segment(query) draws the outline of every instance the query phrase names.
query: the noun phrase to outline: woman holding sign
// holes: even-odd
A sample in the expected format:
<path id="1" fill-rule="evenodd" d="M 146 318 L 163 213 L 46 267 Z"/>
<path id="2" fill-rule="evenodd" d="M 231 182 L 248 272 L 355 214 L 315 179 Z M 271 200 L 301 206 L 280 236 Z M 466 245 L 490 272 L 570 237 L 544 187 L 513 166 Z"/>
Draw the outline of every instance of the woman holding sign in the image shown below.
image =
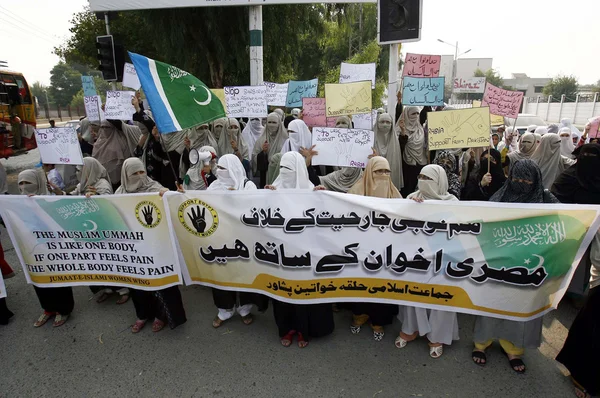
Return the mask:
<path id="1" fill-rule="evenodd" d="M 401 190 L 404 185 L 403 178 L 402 151 L 396 133 L 394 132 L 392 118 L 388 113 L 381 113 L 376 120 L 374 130 L 374 155 L 383 157 L 388 161 L 391 173 L 390 176 L 392 182 L 397 189 Z"/>
<path id="2" fill-rule="evenodd" d="M 55 327 L 62 326 L 68 319 L 74 307 L 74 299 L 71 287 L 42 287 L 33 286 L 41 306 L 44 311 L 34 324 L 34 327 L 42 327 L 52 316 L 56 316 L 53 325 Z M 48 195 L 49 193 L 46 188 L 47 184 L 44 176 L 40 170 L 24 170 L 18 176 L 18 182 L 19 190 L 22 195 L 34 196 L 35 195 Z"/>
<path id="3" fill-rule="evenodd" d="M 137 319 L 131 329 L 132 333 L 139 333 L 148 320 L 153 320 L 152 331 L 157 332 L 163 329 L 167 323 L 172 330 L 187 321 L 178 285 L 155 291 L 149 291 L 134 289 L 129 289 L 135 308 Z M 114 194 L 148 193 L 155 192 L 161 196 L 169 190 L 147 176 L 144 165 L 139 158 L 130 158 L 124 161 L 120 177 L 121 185 Z"/>
<path id="4" fill-rule="evenodd" d="M 221 157 L 227 154 L 233 154 L 238 157 L 246 170 L 249 170 L 250 165 L 249 160 L 249 149 L 242 136 L 241 128 L 239 122 L 234 118 L 228 118 L 223 131 L 218 141 L 219 155 Z"/>
<path id="5" fill-rule="evenodd" d="M 259 184 L 258 188 L 263 188 L 267 183 L 267 173 L 271 162 L 275 154 L 281 153 L 285 141 L 289 138 L 287 133 L 284 128 L 282 120 L 278 113 L 273 112 L 268 115 L 267 120 L 267 124 L 262 134 L 253 147 L 252 164 L 252 168 L 253 176 L 260 176 Z"/>
<path id="6" fill-rule="evenodd" d="M 423 167 L 428 163 L 426 151 L 427 151 L 427 144 L 423 127 L 420 122 L 420 112 L 419 107 L 413 106 L 409 106 L 404 108 L 403 114 L 399 120 L 397 126 L 400 132 L 399 142 L 402 148 L 403 174 L 404 187 L 403 191 L 404 195 L 408 195 L 414 192 L 419 180 L 418 177 Z"/>

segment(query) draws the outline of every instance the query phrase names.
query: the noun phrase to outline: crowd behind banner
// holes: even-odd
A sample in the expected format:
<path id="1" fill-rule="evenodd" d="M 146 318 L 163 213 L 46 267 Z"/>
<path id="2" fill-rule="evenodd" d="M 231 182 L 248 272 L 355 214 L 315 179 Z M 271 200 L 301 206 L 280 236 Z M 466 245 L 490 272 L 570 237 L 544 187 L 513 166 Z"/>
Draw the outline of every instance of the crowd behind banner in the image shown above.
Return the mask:
<path id="1" fill-rule="evenodd" d="M 476 121 L 476 112 L 470 113 L 462 123 L 456 120 L 450 106 L 418 106 L 399 104 L 395 119 L 381 108 L 372 122 L 372 152 L 360 167 L 314 166 L 313 158 L 319 154 L 311 128 L 304 123 L 302 109 L 274 109 L 264 118 L 223 118 L 170 134 L 159 134 L 150 111 L 145 109 L 138 93 L 130 101 L 135 110 L 130 121 L 112 120 L 94 121 L 82 120 L 78 136 L 84 164 L 76 167 L 78 184 L 59 187 L 51 176 L 54 165 L 44 164 L 44 170 L 26 170 L 18 176 L 20 194 L 40 196 L 47 195 L 102 196 L 114 194 L 163 194 L 169 191 L 217 191 L 225 195 L 230 191 L 254 191 L 258 195 L 269 194 L 258 190 L 327 190 L 344 194 L 396 200 L 406 198 L 418 203 L 425 201 L 482 201 L 527 204 L 543 209 L 543 204 L 558 203 L 600 205 L 600 144 L 589 136 L 589 124 L 582 134 L 566 119 L 558 125 L 528 127 L 526 132 L 502 125 L 490 131 L 489 120 Z M 363 301 L 301 304 L 273 299 L 272 304 L 281 344 L 288 347 L 296 337 L 300 347 L 306 347 L 311 339 L 329 334 L 334 330 L 333 311 L 348 310 L 351 314 L 350 331 L 356 335 L 369 324 L 375 340 L 380 341 L 395 317 L 401 321 L 401 329 L 393 344 L 400 349 L 422 335 L 428 339 L 430 357 L 439 359 L 446 347 L 459 338 L 457 312 L 384 302 Z M 569 291 L 587 298 L 557 359 L 567 366 L 578 386 L 593 394 L 600 391 L 594 359 L 600 352 L 593 332 L 598 326 L 600 299 L 600 274 L 599 239 L 596 235 L 590 249 L 575 271 Z M 485 365 L 487 348 L 497 339 L 508 357 L 510 366 L 515 372 L 522 373 L 526 370 L 522 358 L 525 349 L 541 345 L 542 316 L 524 322 L 478 315 L 475 326 L 473 360 L 478 365 Z M 176 280 L 173 284 L 167 288 L 153 291 L 136 288 L 124 289 L 111 284 L 91 286 L 99 303 L 118 291 L 120 304 L 132 298 L 137 318 L 131 330 L 136 334 L 150 321 L 154 332 L 168 325 L 173 329 L 187 320 Z M 246 325 L 253 322 L 252 306 L 264 311 L 269 303 L 265 295 L 249 291 L 237 291 L 231 287 L 226 290 L 212 288 L 217 313 L 211 324 L 217 328 L 238 313 Z M 54 326 L 65 324 L 74 307 L 72 287 L 34 287 L 43 311 L 34 326 L 40 327 L 54 316 Z M 161 206 L 159 199 L 133 209 L 136 220 L 113 231 L 124 233 L 118 238 L 142 243 L 124 242 L 130 250 L 150 250 L 130 226 L 140 222 L 146 234 L 163 232 L 150 228 L 162 217 L 175 217 L 170 210 Z M 458 147 L 431 148 L 429 137 L 463 128 L 478 134 L 483 125 L 487 136 L 483 145 L 479 139 Z M 206 237 L 218 221 L 206 206 L 202 205 L 177 214 L 193 233 Z M 514 111 L 513 95 L 492 90 L 491 98 L 484 96 L 484 104 L 498 113 Z M 419 81 L 403 89 L 417 89 L 410 102 L 437 100 L 421 92 L 425 89 L 436 90 L 439 83 L 430 80 L 424 87 Z M 351 114 L 336 117 L 334 128 L 342 132 L 354 128 Z M 439 112 L 448 116 L 444 131 L 439 127 L 432 128 L 428 116 Z M 164 260 L 155 277 L 172 276 L 175 272 Z M 3 297 L 0 307 L 0 320 L 6 323 L 11 314 Z M 90 209 L 67 209 L 83 222 Z M 62 225 L 73 220 L 69 217 L 38 222 Z M 191 203 L 201 205 L 203 195 L 193 193 Z M 347 156 L 349 149 L 340 145 L 339 156 Z M 352 256 L 352 247 L 336 257 Z M 152 261 L 137 252 L 136 261 Z M 233 245 L 240 255 L 245 253 L 237 243 Z M 87 231 L 98 229 L 93 224 L 84 226 Z"/>

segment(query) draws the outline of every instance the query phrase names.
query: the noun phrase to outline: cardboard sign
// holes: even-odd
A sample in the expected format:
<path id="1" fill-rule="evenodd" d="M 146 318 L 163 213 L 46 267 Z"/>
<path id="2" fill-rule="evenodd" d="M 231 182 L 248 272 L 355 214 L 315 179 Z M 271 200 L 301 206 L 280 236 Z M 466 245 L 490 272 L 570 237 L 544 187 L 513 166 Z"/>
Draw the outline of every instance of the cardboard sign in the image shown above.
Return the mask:
<path id="1" fill-rule="evenodd" d="M 402 76 L 423 77 L 438 77 L 441 63 L 441 55 L 427 55 L 407 53 L 404 64 Z"/>
<path id="2" fill-rule="evenodd" d="M 429 78 L 407 77 L 409 76 L 403 78 L 402 100 L 402 104 L 412 106 L 416 105 L 427 106 L 444 106 L 444 77 Z"/>
<path id="3" fill-rule="evenodd" d="M 131 103 L 132 98 L 136 93 L 132 91 L 107 91 L 104 117 L 107 119 L 116 120 L 131 120 L 135 112 L 135 108 Z"/>
<path id="4" fill-rule="evenodd" d="M 505 123 L 504 117 L 499 115 L 495 115 L 490 113 L 490 123 L 493 127 L 494 126 L 504 125 Z M 472 103 L 472 108 L 477 108 L 482 106 L 482 102 L 478 100 L 474 100 Z"/>
<path id="5" fill-rule="evenodd" d="M 365 168 L 368 161 L 368 157 L 372 154 L 372 148 L 374 145 L 374 131 L 354 129 L 328 128 L 320 128 L 313 128 L 312 135 L 312 143 L 318 153 L 312 159 L 312 165 L 327 165 L 345 167 L 356 167 Z"/>
<path id="6" fill-rule="evenodd" d="M 490 116 L 488 107 L 482 107 L 480 108 L 469 108 L 465 109 L 431 112 L 427 113 L 428 132 L 429 150 L 443 149 L 466 148 L 490 146 Z"/>
<path id="7" fill-rule="evenodd" d="M 301 107 L 303 98 L 317 98 L 318 78 L 310 80 L 306 81 L 296 81 L 290 80 L 288 83 L 288 88 L 286 102 L 285 106 L 289 108 L 297 107 Z"/>
<path id="8" fill-rule="evenodd" d="M 125 63 L 124 66 L 122 85 L 131 88 L 135 90 L 140 90 L 141 84 L 137 75 L 134 65 L 129 63 Z"/>
<path id="9" fill-rule="evenodd" d="M 486 77 L 473 77 L 464 79 L 462 78 L 455 78 L 453 84 L 453 93 L 483 93 L 485 89 Z"/>
<path id="10" fill-rule="evenodd" d="M 93 121 L 101 121 L 105 120 L 104 113 L 101 108 L 102 106 L 102 100 L 100 96 L 96 95 L 97 96 L 88 96 L 84 97 L 84 103 L 86 115 L 88 120 Z"/>
<path id="11" fill-rule="evenodd" d="M 263 82 L 267 90 L 266 93 L 267 106 L 286 106 L 286 101 L 288 89 L 288 83 L 280 84 L 268 82 Z"/>
<path id="12" fill-rule="evenodd" d="M 371 81 L 363 81 L 359 82 L 342 84 L 325 84 L 326 114 L 329 117 L 336 117 L 344 115 L 348 115 L 370 113 L 372 108 L 372 102 Z"/>
<path id="13" fill-rule="evenodd" d="M 95 83 L 92 76 L 81 76 L 83 90 L 84 92 L 84 96 L 93 96 L 97 95 L 96 86 L 95 88 Z"/>
<path id="14" fill-rule="evenodd" d="M 486 83 L 482 104 L 484 106 L 489 106 L 490 110 L 490 113 L 516 119 L 518 116 L 523 97 L 524 96 L 523 92 L 517 91 L 512 91 L 499 88 L 489 83 Z"/>
<path id="15" fill-rule="evenodd" d="M 600 115 L 596 117 L 588 120 L 591 126 L 589 132 L 589 138 L 598 138 L 600 135 Z"/>
<path id="16" fill-rule="evenodd" d="M 353 128 L 358 129 L 373 130 L 373 125 L 376 119 L 376 110 L 375 110 L 368 114 L 358 114 L 352 116 Z"/>
<path id="17" fill-rule="evenodd" d="M 341 84 L 346 83 L 357 82 L 369 80 L 371 81 L 371 88 L 374 89 L 375 87 L 376 69 L 376 63 L 362 64 L 357 64 L 341 63 L 339 83 Z"/>
<path id="18" fill-rule="evenodd" d="M 83 158 L 79 142 L 76 131 L 71 127 L 64 127 L 60 128 L 36 129 L 35 134 L 37 144 L 43 164 L 58 164 L 83 165 Z"/>
<path id="19" fill-rule="evenodd" d="M 233 86 L 224 88 L 225 98 L 227 106 L 226 110 L 228 117 L 232 117 L 236 118 L 241 117 L 247 117 L 249 118 L 256 117 L 260 118 L 267 117 L 267 109 L 266 96 L 267 88 L 263 85 L 259 86 Z"/>
<path id="20" fill-rule="evenodd" d="M 326 126 L 326 109 L 325 98 L 303 98 L 302 110 L 303 116 L 303 120 L 308 127 L 322 127 Z"/>

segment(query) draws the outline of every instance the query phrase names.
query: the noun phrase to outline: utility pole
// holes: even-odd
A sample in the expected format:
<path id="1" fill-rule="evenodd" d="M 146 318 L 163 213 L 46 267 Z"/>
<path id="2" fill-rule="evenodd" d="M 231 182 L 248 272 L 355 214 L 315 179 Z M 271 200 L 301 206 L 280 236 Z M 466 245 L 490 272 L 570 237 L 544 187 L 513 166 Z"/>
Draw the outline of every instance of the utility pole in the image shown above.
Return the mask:
<path id="1" fill-rule="evenodd" d="M 109 14 L 107 11 L 104 15 L 105 19 L 106 33 L 108 35 L 110 35 L 110 31 Z M 116 84 L 113 80 L 113 82 L 111 82 L 112 91 L 116 91 Z"/>

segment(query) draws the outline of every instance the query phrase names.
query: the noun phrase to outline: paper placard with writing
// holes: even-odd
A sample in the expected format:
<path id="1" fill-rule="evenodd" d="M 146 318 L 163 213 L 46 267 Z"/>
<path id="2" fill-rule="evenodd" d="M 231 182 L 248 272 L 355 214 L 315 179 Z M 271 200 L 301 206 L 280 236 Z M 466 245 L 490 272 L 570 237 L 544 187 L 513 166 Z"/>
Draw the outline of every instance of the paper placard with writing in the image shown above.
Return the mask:
<path id="1" fill-rule="evenodd" d="M 125 87 L 131 88 L 135 90 L 139 90 L 141 86 L 136 70 L 133 64 L 129 63 L 125 63 L 124 68 L 122 84 Z"/>
<path id="2" fill-rule="evenodd" d="M 374 135 L 373 131 L 368 130 L 332 128 L 314 127 L 312 133 L 312 142 L 318 154 L 312 157 L 312 165 L 326 165 L 344 167 L 354 167 L 365 168 L 368 161 L 368 157 L 372 154 L 372 149 L 374 145 Z"/>
<path id="3" fill-rule="evenodd" d="M 35 136 L 41 159 L 43 164 L 58 164 L 83 165 L 83 159 L 76 130 L 71 127 L 61 127 L 59 128 L 35 129 Z"/>
<path id="4" fill-rule="evenodd" d="M 325 84 L 326 114 L 327 117 L 337 117 L 347 115 L 370 113 L 372 108 L 372 93 L 370 80 L 359 82 L 340 84 Z"/>
<path id="5" fill-rule="evenodd" d="M 493 126 L 497 126 L 505 124 L 504 116 L 496 115 L 490 113 L 490 124 Z M 478 100 L 474 100 L 472 103 L 472 108 L 477 108 L 482 106 L 482 102 Z"/>
<path id="6" fill-rule="evenodd" d="M 93 96 L 97 95 L 96 86 L 95 88 L 95 83 L 92 76 L 81 76 L 82 83 L 82 87 L 84 92 L 84 96 Z"/>
<path id="7" fill-rule="evenodd" d="M 376 110 L 372 110 L 371 114 L 360 114 L 352 115 L 353 128 L 358 129 L 373 130 L 373 124 L 375 123 L 377 112 L 376 114 Z"/>
<path id="8" fill-rule="evenodd" d="M 84 105 L 87 119 L 91 121 L 101 121 L 105 120 L 104 113 L 102 109 L 102 98 L 98 95 L 93 96 L 84 96 Z"/>
<path id="9" fill-rule="evenodd" d="M 407 76 L 403 77 L 402 104 L 410 106 L 418 105 L 423 106 L 444 106 L 444 77 L 429 78 L 409 77 Z"/>
<path id="10" fill-rule="evenodd" d="M 309 127 L 322 127 L 326 126 L 326 107 L 325 98 L 303 98 L 302 108 L 303 120 L 307 125 Z"/>
<path id="11" fill-rule="evenodd" d="M 264 82 L 266 89 L 266 100 L 268 106 L 286 106 L 286 102 L 288 89 L 288 83 L 282 84 L 275 83 L 269 82 Z"/>
<path id="12" fill-rule="evenodd" d="M 135 91 L 107 91 L 104 118 L 112 120 L 131 120 L 135 112 L 135 107 L 130 103 L 135 94 Z"/>
<path id="13" fill-rule="evenodd" d="M 348 83 L 364 81 L 369 80 L 371 81 L 371 88 L 374 89 L 375 87 L 376 71 L 376 63 L 360 64 L 353 64 L 341 62 L 339 83 Z"/>
<path id="14" fill-rule="evenodd" d="M 437 77 L 439 76 L 441 61 L 441 55 L 430 55 L 407 53 L 405 59 L 402 76 L 423 77 Z"/>
<path id="15" fill-rule="evenodd" d="M 480 108 L 472 108 L 432 112 L 427 113 L 428 132 L 429 150 L 482 147 L 490 145 L 490 116 L 488 107 L 482 107 Z"/>
<path id="16" fill-rule="evenodd" d="M 489 106 L 491 114 L 503 116 L 515 119 L 517 118 L 519 113 L 524 94 L 523 92 L 506 90 L 495 86 L 489 83 L 486 83 L 482 102 L 482 106 Z"/>
<path id="17" fill-rule="evenodd" d="M 233 118 L 245 117 L 250 118 L 255 117 L 260 118 L 267 117 L 267 107 L 266 98 L 267 88 L 263 85 L 261 86 L 233 86 L 224 88 L 225 98 L 227 106 L 226 110 L 228 117 L 235 117 Z"/>
<path id="18" fill-rule="evenodd" d="M 288 83 L 288 89 L 286 101 L 286 107 L 290 108 L 297 107 L 301 107 L 303 98 L 317 98 L 318 82 L 318 78 L 306 81 L 296 81 L 290 80 Z"/>

